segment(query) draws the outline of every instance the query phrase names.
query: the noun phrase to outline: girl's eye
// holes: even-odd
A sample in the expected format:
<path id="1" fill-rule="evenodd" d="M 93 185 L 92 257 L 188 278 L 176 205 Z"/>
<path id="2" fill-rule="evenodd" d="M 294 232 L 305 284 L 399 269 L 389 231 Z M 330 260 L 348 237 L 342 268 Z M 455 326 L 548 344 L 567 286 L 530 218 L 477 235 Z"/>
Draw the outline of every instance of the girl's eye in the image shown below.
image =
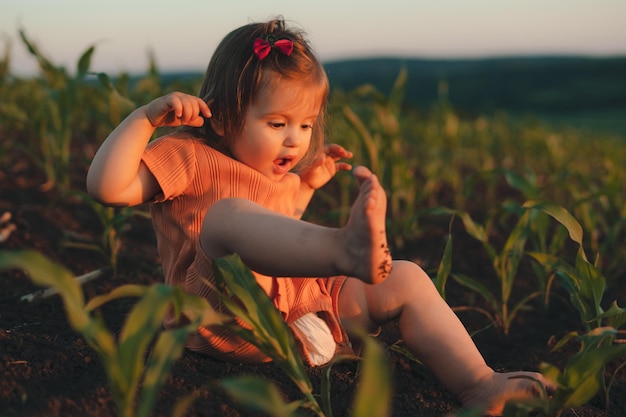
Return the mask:
<path id="1" fill-rule="evenodd" d="M 305 130 L 312 129 L 313 127 L 313 125 L 311 124 L 305 124 L 301 125 L 301 128 Z"/>
<path id="2" fill-rule="evenodd" d="M 285 123 L 283 122 L 269 122 L 269 125 L 274 128 L 280 128 L 285 126 Z"/>

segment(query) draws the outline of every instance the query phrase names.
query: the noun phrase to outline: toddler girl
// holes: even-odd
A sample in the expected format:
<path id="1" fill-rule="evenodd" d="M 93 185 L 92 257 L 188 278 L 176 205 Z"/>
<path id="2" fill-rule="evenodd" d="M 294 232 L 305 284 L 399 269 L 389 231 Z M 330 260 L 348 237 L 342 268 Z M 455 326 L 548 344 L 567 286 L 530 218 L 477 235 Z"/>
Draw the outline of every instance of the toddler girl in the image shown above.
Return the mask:
<path id="1" fill-rule="evenodd" d="M 341 160 L 353 155 L 337 144 L 324 145 L 324 118 L 329 87 L 325 71 L 301 32 L 286 27 L 281 19 L 247 25 L 234 30 L 221 41 L 209 63 L 199 97 L 180 93 L 165 95 L 133 111 L 105 140 L 95 156 L 87 177 L 87 190 L 96 200 L 111 206 L 131 206 L 149 201 L 166 282 L 208 299 L 217 308 L 219 299 L 206 282 L 214 282 L 212 259 L 234 253 L 239 254 L 291 328 L 304 359 L 313 366 L 330 362 L 338 347 L 351 343 L 351 329 L 364 328 L 373 333 L 383 324 L 396 319 L 406 345 L 465 406 L 483 404 L 492 415 L 500 412 L 505 398 L 531 395 L 536 385 L 529 378 L 544 382 L 540 374 L 530 372 L 496 373 L 487 365 L 460 321 L 437 292 L 429 277 L 414 262 L 390 260 L 385 231 L 386 196 L 376 176 L 363 166 L 353 169 L 360 189 L 344 228 L 321 227 L 300 219 L 315 190 L 329 181 L 337 172 L 353 168 Z M 187 348 L 225 361 L 256 362 L 269 360 L 261 351 L 222 328 L 202 327 L 188 341 Z M 174 127 L 170 133 L 149 141 L 156 127 Z M 172 316 L 164 322 L 166 327 L 176 326 Z"/>

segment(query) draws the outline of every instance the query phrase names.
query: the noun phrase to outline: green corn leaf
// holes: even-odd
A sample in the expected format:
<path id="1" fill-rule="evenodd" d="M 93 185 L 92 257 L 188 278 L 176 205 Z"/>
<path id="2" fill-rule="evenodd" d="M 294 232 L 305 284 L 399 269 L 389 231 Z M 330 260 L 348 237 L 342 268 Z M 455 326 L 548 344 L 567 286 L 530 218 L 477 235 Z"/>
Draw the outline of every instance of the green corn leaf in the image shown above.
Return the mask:
<path id="1" fill-rule="evenodd" d="M 480 225 L 474 222 L 468 213 L 464 212 L 456 212 L 456 215 L 461 218 L 467 233 L 485 245 L 488 241 L 487 235 L 485 229 Z"/>
<path id="2" fill-rule="evenodd" d="M 530 181 L 524 176 L 514 171 L 507 169 L 504 170 L 504 175 L 508 185 L 522 192 L 526 199 L 535 199 L 539 197 L 540 191 L 535 182 Z"/>
<path id="3" fill-rule="evenodd" d="M 177 399 L 172 411 L 171 417 L 185 417 L 189 415 L 188 412 L 189 409 L 198 398 L 203 390 L 198 388 L 191 393 Z"/>
<path id="4" fill-rule="evenodd" d="M 320 405 L 325 417 L 333 417 L 331 395 L 331 375 L 332 365 L 344 359 L 335 357 L 331 362 L 325 369 L 322 375 L 320 386 Z"/>
<path id="5" fill-rule="evenodd" d="M 391 111 L 395 114 L 399 114 L 401 110 L 402 105 L 406 90 L 406 83 L 408 79 L 408 72 L 407 68 L 403 66 L 400 70 L 392 88 L 388 101 Z"/>
<path id="6" fill-rule="evenodd" d="M 305 404 L 301 400 L 287 404 L 283 400 L 281 394 L 274 384 L 260 378 L 251 376 L 243 376 L 235 378 L 225 378 L 220 381 L 221 386 L 236 402 L 244 405 L 264 412 L 274 417 L 293 417 L 298 415 L 297 410 Z"/>
<path id="7" fill-rule="evenodd" d="M 213 261 L 217 280 L 224 283 L 231 293 L 230 297 L 235 297 L 244 307 L 236 307 L 233 313 L 246 322 L 251 328 L 253 335 L 246 329 L 237 326 L 230 329 L 259 348 L 267 355 L 293 380 L 303 393 L 318 407 L 317 403 L 312 396 L 312 385 L 309 379 L 295 344 L 292 334 L 284 320 L 267 295 L 257 283 L 251 272 L 243 263 L 238 255 L 234 254 Z M 229 308 L 233 307 L 234 302 L 223 296 L 223 301 Z"/>
<path id="8" fill-rule="evenodd" d="M 102 86 L 110 92 L 116 91 L 116 90 L 110 78 L 107 73 L 99 72 L 101 73 L 96 73 L 96 75 Z"/>
<path id="9" fill-rule="evenodd" d="M 586 328 L 592 320 L 602 314 L 601 301 L 606 288 L 606 280 L 598 269 L 584 259 L 581 251 L 577 253 L 576 265 L 574 268 L 564 261 L 552 255 L 536 253 L 529 253 L 529 255 L 535 259 L 542 265 L 547 268 L 556 272 L 560 282 L 567 290 L 573 305 L 579 312 Z M 596 323 L 593 327 L 598 327 L 600 323 Z"/>
<path id="10" fill-rule="evenodd" d="M 28 113 L 21 108 L 15 103 L 10 103 L 2 102 L 0 105 L 0 115 L 7 120 L 12 120 L 17 121 L 23 123 L 29 122 L 29 117 Z"/>
<path id="11" fill-rule="evenodd" d="M 36 45 L 29 40 L 24 30 L 20 28 L 19 34 L 22 41 L 26 47 L 29 53 L 35 57 L 38 61 L 41 69 L 47 74 L 54 70 L 54 66 L 52 64 L 39 50 Z"/>
<path id="12" fill-rule="evenodd" d="M 136 104 L 131 100 L 121 94 L 115 87 L 108 74 L 101 72 L 95 74 L 97 77 L 100 83 L 110 94 L 110 98 L 111 106 L 121 109 L 129 110 L 135 108 Z"/>
<path id="13" fill-rule="evenodd" d="M 250 271 L 239 259 L 231 258 L 223 258 L 213 262 L 218 270 L 218 275 L 224 281 L 231 292 L 241 303 L 240 305 L 232 300 L 225 299 L 224 302 L 234 314 L 248 324 L 254 332 L 254 336 L 265 346 L 264 350 L 271 349 L 281 356 L 288 356 L 290 348 L 289 343 L 289 332 L 280 314 L 273 314 L 276 309 L 265 293 L 259 287 Z"/>
<path id="14" fill-rule="evenodd" d="M 602 385 L 603 372 L 607 363 L 626 353 L 626 346 L 604 346 L 587 352 L 583 355 L 577 358 L 573 364 L 566 371 L 563 376 L 567 385 L 573 388 L 572 392 L 564 403 L 563 407 L 565 409 L 578 407 L 590 401 L 600 389 Z"/>
<path id="15" fill-rule="evenodd" d="M 449 233 L 446 243 L 443 256 L 438 268 L 436 277 L 435 281 L 435 285 L 439 293 L 444 300 L 445 298 L 445 289 L 447 282 L 449 276 L 451 271 L 451 262 L 453 247 L 452 237 Z"/>
<path id="16" fill-rule="evenodd" d="M 274 318 L 271 314 L 267 314 L 261 307 L 270 308 L 275 308 L 266 295 L 259 300 L 255 300 L 255 295 L 259 295 L 255 278 L 246 266 L 238 258 L 230 257 L 226 257 L 215 260 L 214 263 L 218 277 L 224 282 L 230 291 L 241 303 L 242 307 L 237 308 L 238 313 L 258 332 L 267 336 L 269 335 L 268 331 L 272 326 Z M 278 347 L 279 349 L 284 346 L 281 342 Z"/>
<path id="17" fill-rule="evenodd" d="M 495 266 L 497 255 L 495 249 L 494 249 L 490 243 L 489 245 L 487 233 L 484 227 L 480 225 L 473 221 L 469 214 L 470 213 L 458 211 L 454 214 L 461 218 L 465 229 L 468 234 L 482 243 L 483 246 L 487 252 L 489 258 Z"/>
<path id="18" fill-rule="evenodd" d="M 150 287 L 144 296 L 135 304 L 130 312 L 120 333 L 118 348 L 119 352 L 119 363 L 129 387 L 128 394 L 134 393 L 138 385 L 144 369 L 144 357 L 146 350 L 162 327 L 162 321 L 170 305 L 172 287 L 162 284 L 158 284 Z"/>
<path id="19" fill-rule="evenodd" d="M 149 288 L 143 285 L 127 284 L 115 288 L 106 294 L 93 297 L 86 305 L 85 308 L 88 311 L 92 311 L 113 300 L 120 298 L 130 298 L 141 297 L 146 294 Z"/>
<path id="20" fill-rule="evenodd" d="M 544 213 L 536 210 L 529 210 L 529 223 L 530 235 L 533 240 L 536 250 L 542 252 L 555 253 L 556 251 L 552 251 L 548 249 L 549 245 L 548 241 L 549 225 L 549 221 L 550 217 Z M 551 241 L 554 241 L 554 237 Z"/>
<path id="21" fill-rule="evenodd" d="M 493 294 L 488 288 L 488 287 L 476 280 L 466 275 L 462 274 L 452 274 L 452 276 L 455 280 L 455 281 L 479 294 L 487 301 L 494 311 L 499 311 L 499 303 L 496 298 Z"/>
<path id="22" fill-rule="evenodd" d="M 526 417 L 538 415 L 545 416 L 558 416 L 558 415 L 550 412 L 549 407 L 549 401 L 542 399 L 536 399 L 528 398 L 530 399 L 508 401 L 504 407 L 502 417 Z"/>
<path id="23" fill-rule="evenodd" d="M 421 215 L 446 216 L 454 216 L 457 212 L 457 210 L 454 210 L 446 207 L 440 206 L 436 206 L 438 207 L 427 208 L 421 211 L 420 214 Z"/>
<path id="24" fill-rule="evenodd" d="M 544 362 L 540 364 L 539 369 L 543 376 L 548 380 L 555 383 L 558 388 L 559 381 L 561 380 L 562 374 L 558 367 Z"/>
<path id="25" fill-rule="evenodd" d="M 84 78 L 88 71 L 91 64 L 91 60 L 95 47 L 91 46 L 82 54 L 77 64 L 77 70 L 76 79 L 80 79 Z"/>
<path id="26" fill-rule="evenodd" d="M 561 284 L 566 290 L 574 307 L 579 313 L 583 325 L 588 329 L 590 321 L 598 315 L 597 309 L 599 300 L 594 296 L 595 290 L 592 283 L 586 283 L 578 270 L 556 256 L 540 253 L 530 252 L 529 255 L 546 268 L 555 272 L 558 279 Z"/>
<path id="27" fill-rule="evenodd" d="M 369 161 L 369 166 L 372 172 L 376 173 L 380 172 L 379 147 L 376 141 L 367 128 L 355 112 L 349 107 L 345 106 L 342 111 L 349 122 L 350 122 L 360 135 L 368 155 Z"/>
<path id="28" fill-rule="evenodd" d="M 222 324 L 227 320 L 230 319 L 219 313 L 210 305 L 208 301 L 204 298 L 187 293 L 180 287 L 178 290 L 181 300 L 173 305 L 173 308 L 175 317 L 179 317 L 183 313 L 187 319 L 191 321 L 196 322 L 201 326 L 208 326 Z"/>
<path id="29" fill-rule="evenodd" d="M 81 289 L 71 273 L 63 267 L 53 262 L 42 254 L 32 250 L 24 250 L 15 252 L 0 251 L 0 268 L 20 268 L 27 272 L 34 283 L 40 286 L 55 288 L 62 299 L 70 325 L 77 331 L 81 333 L 90 346 L 98 353 L 102 361 L 110 383 L 116 403 L 119 398 L 119 393 L 124 391 L 127 387 L 124 381 L 123 373 L 117 361 L 117 350 L 113 336 L 108 332 L 101 321 L 90 317 L 84 306 L 84 297 Z"/>
<path id="30" fill-rule="evenodd" d="M 321 380 L 320 385 L 321 406 L 325 417 L 333 417 L 331 401 L 331 372 L 334 365 L 346 361 L 357 361 L 361 360 L 360 356 L 345 354 L 335 356 L 332 360 L 324 369 Z"/>
<path id="31" fill-rule="evenodd" d="M 553 352 L 559 349 L 572 339 L 575 338 L 579 337 L 579 333 L 575 331 L 571 331 L 561 338 L 550 351 L 554 351 Z"/>
<path id="32" fill-rule="evenodd" d="M 589 303 L 590 310 L 592 310 L 593 317 L 589 317 L 589 319 L 602 314 L 601 302 L 605 291 L 606 291 L 606 280 L 600 271 L 592 264 L 583 259 L 583 254 L 579 250 L 576 260 L 576 266 L 577 277 L 579 278 L 581 294 Z"/>
<path id="33" fill-rule="evenodd" d="M 626 309 L 619 307 L 616 300 L 614 300 L 608 310 L 607 310 L 597 317 L 599 320 L 606 319 L 608 325 L 618 330 L 626 321 Z"/>
<path id="34" fill-rule="evenodd" d="M 541 295 L 541 292 L 535 291 L 525 296 L 512 308 L 509 311 L 506 324 L 504 323 L 507 329 L 513 321 L 519 311 L 523 308 L 528 305 L 531 300 Z"/>
<path id="35" fill-rule="evenodd" d="M 170 330 L 164 331 L 160 334 L 151 353 L 150 357 L 147 363 L 137 410 L 137 417 L 148 417 L 152 410 L 156 401 L 159 392 L 166 382 L 171 369 L 174 364 L 182 354 L 187 337 L 197 329 L 197 322 L 192 322 L 192 325 Z"/>
<path id="36" fill-rule="evenodd" d="M 583 229 L 579 222 L 564 208 L 554 204 L 546 202 L 533 200 L 524 203 L 523 207 L 530 209 L 535 209 L 540 210 L 549 215 L 563 225 L 567 230 L 571 239 L 578 244 L 582 255 L 583 259 L 587 260 L 583 250 Z"/>
<path id="37" fill-rule="evenodd" d="M 481 408 L 466 408 L 453 415 L 453 417 L 484 417 L 484 410 Z M 506 415 L 502 417 L 513 417 L 511 416 L 506 416 Z"/>
<path id="38" fill-rule="evenodd" d="M 605 326 L 603 327 L 595 328 L 584 334 L 580 336 L 581 342 L 581 350 L 586 351 L 595 349 L 600 346 L 612 343 L 618 331 L 614 328 L 609 326 Z"/>
<path id="39" fill-rule="evenodd" d="M 564 273 L 569 277 L 573 277 L 573 280 L 577 282 L 575 278 L 576 274 L 575 268 L 570 265 L 559 257 L 550 254 L 544 253 L 532 252 L 528 252 L 528 255 L 535 259 L 539 263 L 547 269 L 553 271 L 560 271 Z M 577 284 L 576 288 L 579 288 Z"/>
<path id="40" fill-rule="evenodd" d="M 586 403 L 604 386 L 603 380 L 605 367 L 610 362 L 626 353 L 626 345 L 618 345 L 612 344 L 617 330 L 611 327 L 595 328 L 584 335 L 579 335 L 575 332 L 571 332 L 559 341 L 554 349 L 557 349 L 576 336 L 581 342 L 581 346 L 578 352 L 569 358 L 563 370 L 559 371 L 553 365 L 542 364 L 541 371 L 546 377 L 557 383 L 558 387 L 550 405 L 551 410 L 563 410 L 577 407 Z"/>
<path id="41" fill-rule="evenodd" d="M 390 403 L 392 391 L 391 386 L 391 378 L 389 366 L 387 359 L 381 346 L 373 338 L 363 337 L 364 345 L 363 361 L 361 365 L 361 374 L 355 395 L 355 399 L 350 415 L 353 417 L 382 417 L 390 415 Z"/>
<path id="42" fill-rule="evenodd" d="M 498 273 L 502 288 L 502 302 L 507 303 L 510 297 L 510 294 L 513 288 L 513 282 L 518 270 L 519 263 L 524 254 L 524 250 L 528 234 L 528 227 L 529 215 L 527 211 L 519 220 L 511 233 L 507 239 L 501 254 L 497 259 L 499 264 Z"/>
<path id="43" fill-rule="evenodd" d="M 42 287 L 54 287 L 59 293 L 62 298 L 68 319 L 72 327 L 80 331 L 88 326 L 90 319 L 88 315 L 83 311 L 84 297 L 81 289 L 79 285 L 74 279 L 74 275 L 67 269 L 55 263 L 43 255 L 33 250 L 23 250 L 21 251 L 0 251 L 0 268 L 3 269 L 15 268 L 24 270 L 35 284 Z"/>

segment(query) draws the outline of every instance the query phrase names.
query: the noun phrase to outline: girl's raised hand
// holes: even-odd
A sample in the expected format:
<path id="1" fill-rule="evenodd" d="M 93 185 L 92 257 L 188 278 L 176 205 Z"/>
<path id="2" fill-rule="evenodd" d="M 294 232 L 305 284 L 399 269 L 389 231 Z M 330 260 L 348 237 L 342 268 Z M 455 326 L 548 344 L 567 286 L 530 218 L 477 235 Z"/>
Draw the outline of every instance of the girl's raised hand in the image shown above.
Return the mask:
<path id="1" fill-rule="evenodd" d="M 339 160 L 347 158 L 351 158 L 354 154 L 337 144 L 327 144 L 324 148 L 324 152 L 306 169 L 300 173 L 301 182 L 307 185 L 313 189 L 318 189 L 324 185 L 339 171 L 352 170 L 351 164 Z"/>
<path id="2" fill-rule="evenodd" d="M 146 116 L 154 128 L 166 126 L 179 126 L 184 125 L 196 127 L 201 127 L 204 123 L 204 118 L 211 118 L 211 112 L 206 102 L 196 96 L 191 95 L 178 92 L 174 92 L 156 99 L 145 106 L 144 109 Z"/>

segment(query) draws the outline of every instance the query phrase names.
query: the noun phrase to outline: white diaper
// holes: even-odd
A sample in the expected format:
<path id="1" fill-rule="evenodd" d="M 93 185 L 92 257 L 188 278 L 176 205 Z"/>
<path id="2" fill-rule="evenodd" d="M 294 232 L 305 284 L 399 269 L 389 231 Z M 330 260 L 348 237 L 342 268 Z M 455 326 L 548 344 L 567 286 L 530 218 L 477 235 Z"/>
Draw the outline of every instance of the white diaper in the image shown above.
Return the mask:
<path id="1" fill-rule="evenodd" d="M 292 329 L 301 341 L 307 351 L 311 364 L 318 366 L 326 364 L 333 358 L 336 348 L 336 343 L 326 322 L 313 313 L 307 313 L 292 323 Z"/>

